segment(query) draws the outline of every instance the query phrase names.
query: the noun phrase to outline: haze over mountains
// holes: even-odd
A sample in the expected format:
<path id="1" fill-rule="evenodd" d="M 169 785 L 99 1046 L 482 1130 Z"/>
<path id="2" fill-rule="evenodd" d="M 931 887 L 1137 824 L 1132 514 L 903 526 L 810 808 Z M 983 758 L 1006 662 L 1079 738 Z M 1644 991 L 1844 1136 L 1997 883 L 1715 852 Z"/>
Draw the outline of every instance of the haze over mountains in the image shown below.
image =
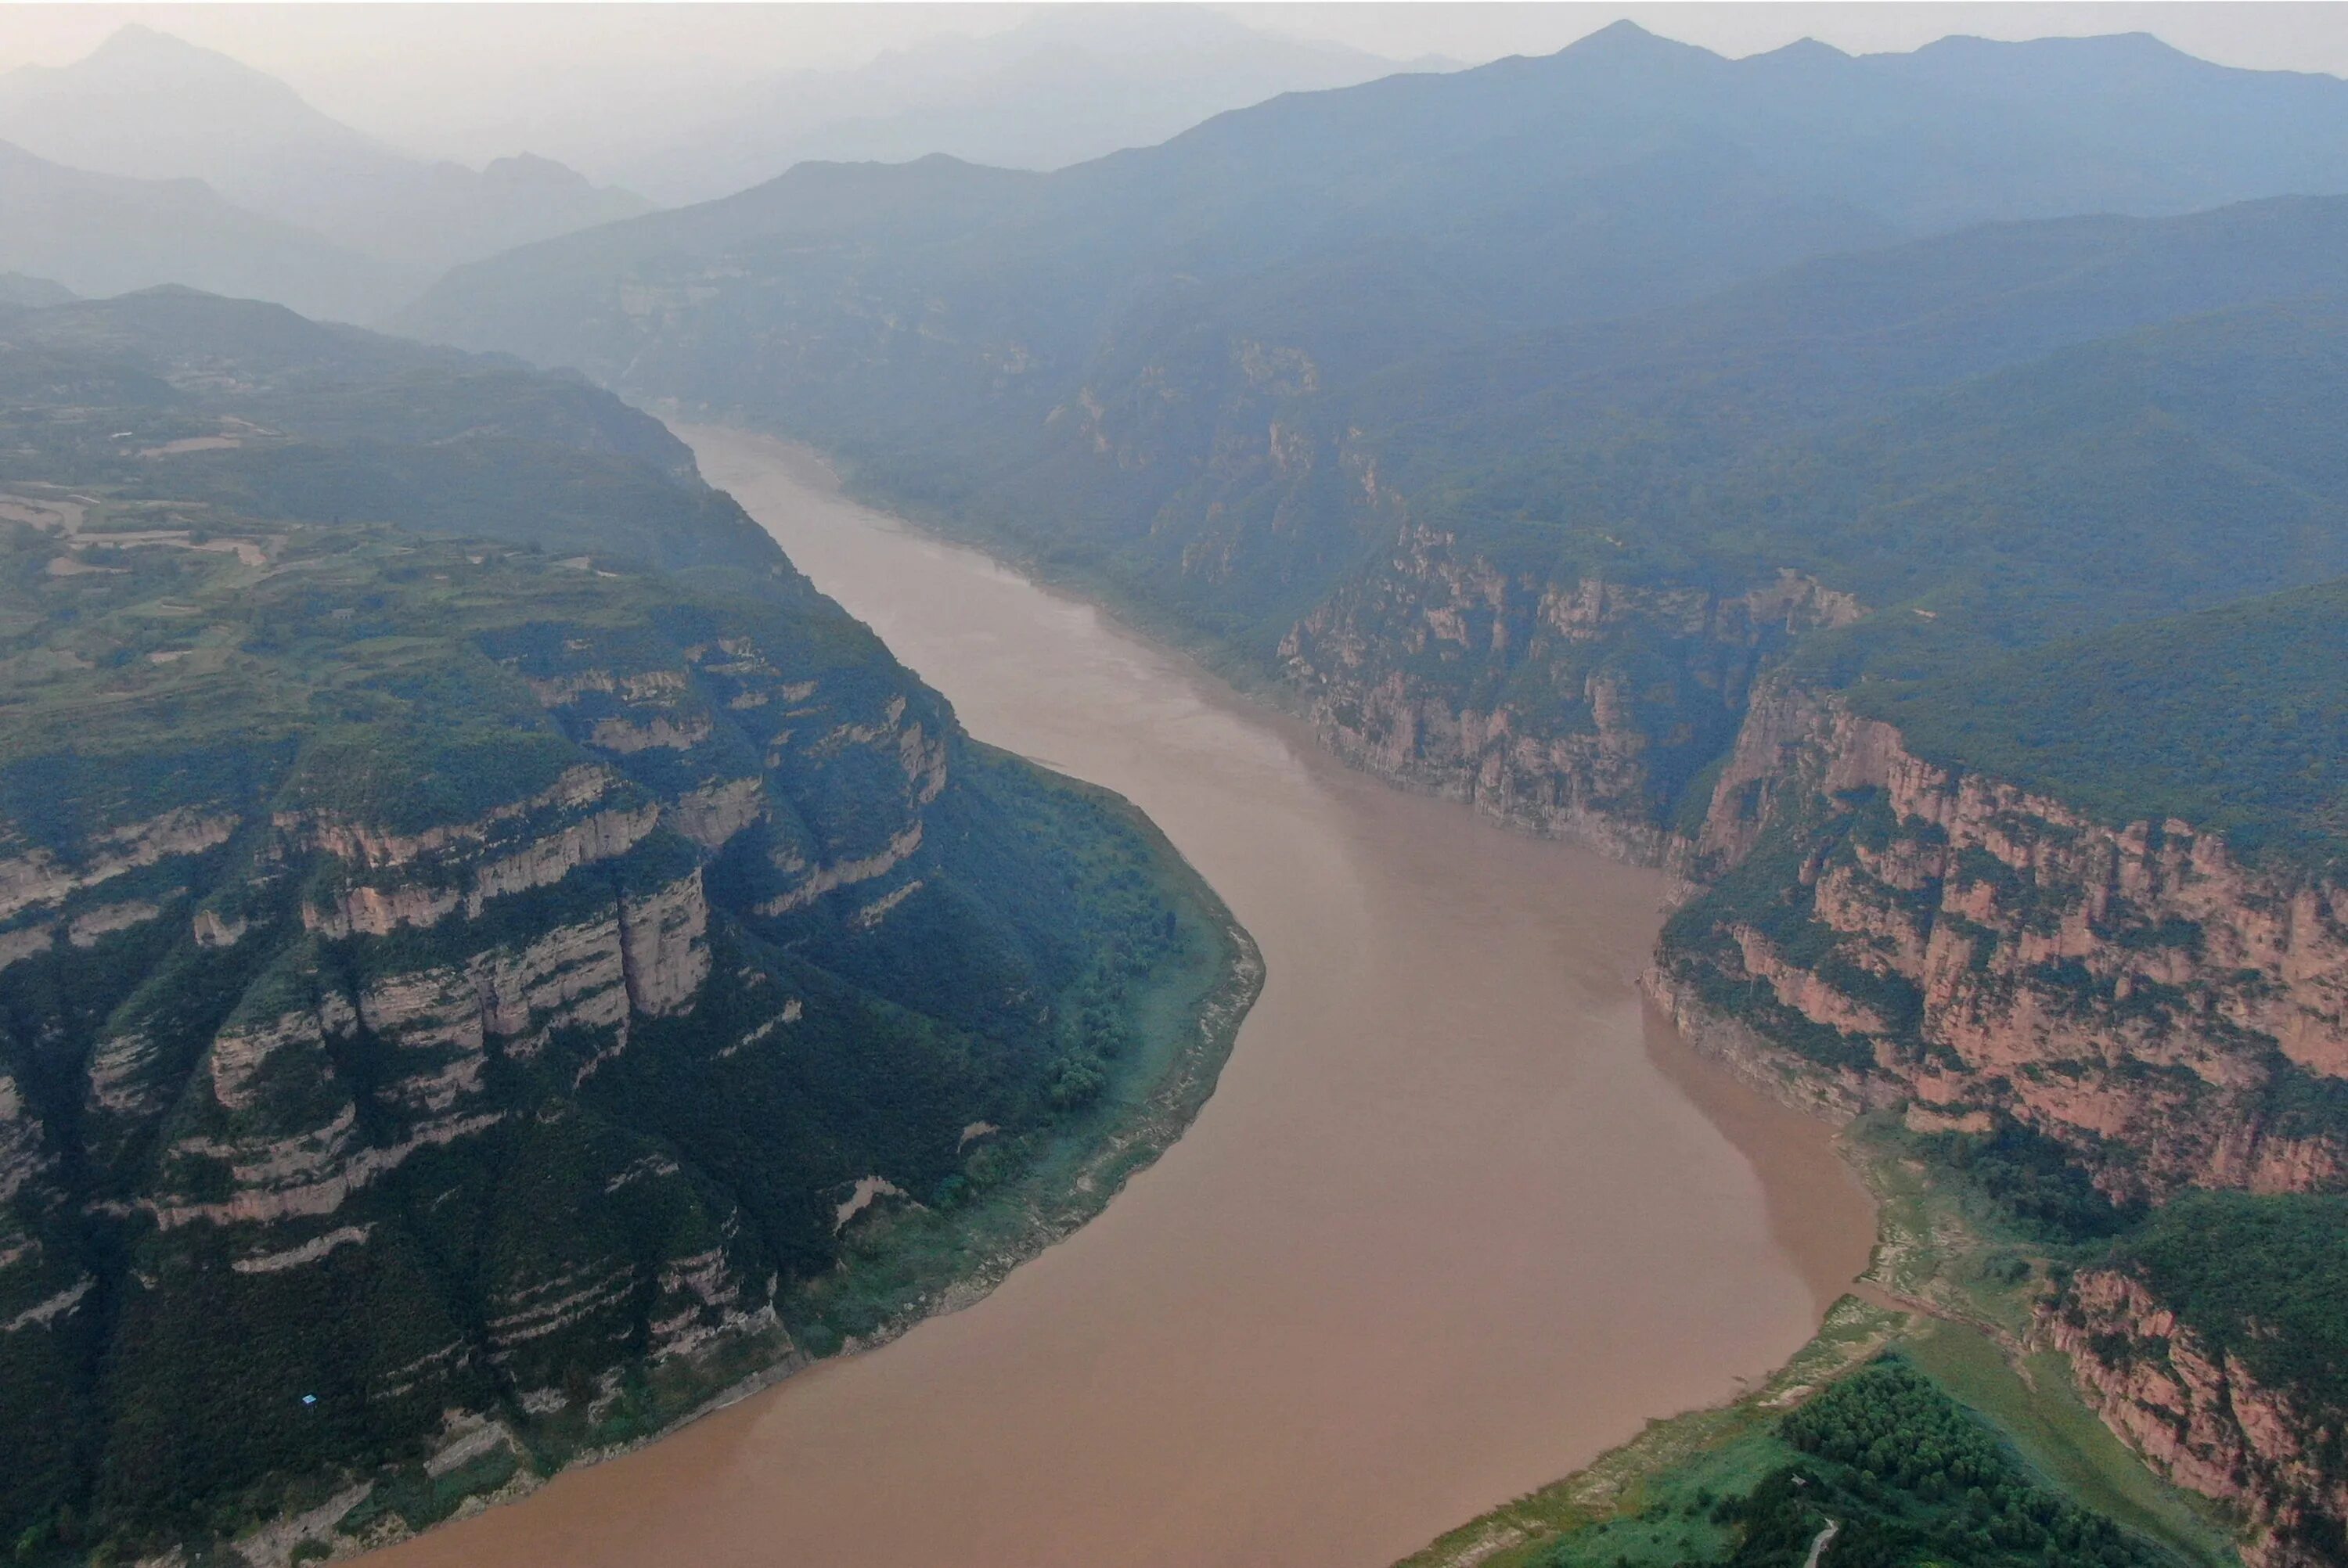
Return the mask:
<path id="1" fill-rule="evenodd" d="M 396 304 L 430 273 L 339 247 L 304 229 L 237 207 L 198 179 L 141 179 L 66 168 L 0 141 L 0 265 L 83 294 L 103 296 L 173 282 L 232 296 L 273 300 L 325 319 L 370 319 Z"/>
<path id="2" fill-rule="evenodd" d="M 617 139 L 607 128 L 602 147 L 586 156 L 621 182 L 668 201 L 704 200 L 747 189 L 806 160 L 904 162 L 940 151 L 976 164 L 1048 170 L 1131 147 L 1154 145 L 1213 116 L 1286 93 L 1349 86 L 1406 69 L 1442 68 L 1448 62 L 1400 62 L 1338 45 L 1293 40 L 1249 27 L 1223 12 L 1174 5 L 1051 6 L 1014 29 L 978 38 L 948 37 L 891 52 L 852 70 L 791 70 L 680 110 L 683 130 Z"/>
<path id="3" fill-rule="evenodd" d="M 1622 24 L 1554 56 L 1272 100 L 1148 148 L 1040 175 L 932 158 L 897 167 L 808 165 L 738 196 L 573 235 L 454 271 L 402 318 L 410 331 L 582 370 L 638 400 L 814 442 L 870 497 L 1092 590 L 1293 696 L 1340 754 L 1397 782 L 1468 800 L 1498 820 L 1674 867 L 1695 886 L 1657 947 L 1652 993 L 1757 1078 L 1849 1112 L 1908 1102 L 1983 1160 L 2016 1160 L 2077 1198 L 1997 1200 L 2073 1239 L 2109 1236 L 2194 1185 L 2276 1193 L 2271 1234 L 2348 1245 L 2314 1195 L 2348 1184 L 2348 784 L 2340 608 L 2348 577 L 2348 82 L 2215 67 L 2140 36 L 1999 44 L 1952 38 L 1905 55 L 1851 57 L 1813 43 L 1734 61 Z M 2262 1568 L 2333 1563 L 2348 1532 L 2335 1389 L 2305 1371 L 2348 1334 L 2322 1317 L 2249 1398 L 2292 1412 L 2256 1433 L 2226 1405 L 2133 1384 L 2169 1304 L 2214 1336 L 2282 1318 L 2300 1265 L 2252 1256 L 2226 1307 L 2132 1296 L 2086 1354 L 2107 1418 L 2174 1473 L 2246 1509 Z M 2249 1455 L 2222 1483 L 2162 1445 L 2187 1405 L 2190 1450 Z"/>
<path id="4" fill-rule="evenodd" d="M 2348 1273 L 2348 81 L 2219 67 L 2137 34 L 1849 56 L 1814 42 L 1735 60 L 1619 24 L 1555 55 L 1443 72 L 1272 39 L 1217 14 L 1073 12 L 615 128 L 595 171 L 698 203 L 664 210 L 540 159 L 438 166 L 377 146 L 238 63 L 134 27 L 80 65 L 0 77 L 0 425 L 15 456 L 0 520 L 0 1413 L 70 1412 L 0 1484 L 0 1534 L 30 1561 L 210 1547 L 291 1512 L 314 1547 L 381 1542 L 576 1454 L 630 1440 L 774 1356 L 866 1338 L 956 1277 L 962 1206 L 1077 1157 L 1168 1066 L 1202 1095 L 1255 974 L 1211 897 L 1121 807 L 964 737 L 948 708 L 797 571 L 651 413 L 742 425 L 818 446 L 864 496 L 1086 591 L 1294 702 L 1332 750 L 1377 775 L 1674 875 L 1648 994 L 1773 1093 L 1860 1118 L 1919 1181 L 2006 1248 L 1933 1310 L 2067 1346 L 2099 1413 L 2157 1466 L 2231 1506 L 2253 1568 L 2332 1568 L 2348 1550 L 2348 1317 L 2302 1257 Z M 1939 1562 L 2173 1561 L 2080 1506 L 1892 1467 L 1847 1489 L 1852 1555 Z M 1687 1511 L 1716 1568 L 1817 1558 L 1816 1524 L 1774 1449 L 1772 1483 Z M 840 1276 L 876 1193 L 921 1212 L 922 1258 Z M 221 1412 L 282 1408 L 283 1367 L 330 1399 L 319 1437 Z M 194 292 L 160 281 L 387 321 L 431 347 Z M 1857 1455 L 1918 1446 L 1862 1410 Z M 330 1332 L 336 1298 L 375 1302 L 365 1334 Z"/>
<path id="5" fill-rule="evenodd" d="M 1396 62 L 1343 46 L 1290 41 L 1198 9 L 1066 7 L 993 37 L 946 39 L 889 54 L 854 71 L 788 71 L 747 88 L 648 101 L 541 129 L 582 147 L 618 184 L 595 184 L 560 162 L 527 154 L 494 159 L 480 169 L 408 156 L 332 118 L 270 75 L 140 25 L 125 26 L 88 56 L 64 67 L 25 66 L 0 77 L 0 144 L 8 145 L 0 198 L 15 221 L 0 237 L 0 261 L 98 296 L 166 282 L 278 301 L 318 316 L 373 321 L 417 292 L 442 268 L 649 210 L 631 184 L 672 200 L 723 196 L 809 159 L 901 161 L 943 150 L 983 163 L 1048 169 L 1164 138 L 1215 114 L 1286 92 L 1355 83 L 1394 71 Z"/>
<path id="6" fill-rule="evenodd" d="M 62 67 L 26 67 L 0 78 L 0 138 L 75 169 L 147 179 L 198 178 L 242 207 L 312 231 L 335 243 L 386 260 L 423 266 L 441 266 L 648 209 L 648 202 L 623 190 L 599 189 L 551 160 L 525 157 L 499 159 L 479 170 L 410 158 L 367 138 L 314 109 L 281 81 L 221 55 L 132 25 L 82 61 Z"/>
<path id="7" fill-rule="evenodd" d="M 404 318 L 417 330 L 618 377 L 652 395 L 729 399 L 797 419 L 803 393 L 825 405 L 807 416 L 867 440 L 905 420 L 939 440 L 938 411 L 1019 424 L 1024 439 L 1113 357 L 1138 364 L 1161 345 L 1236 333 L 1304 349 L 1322 377 L 1503 332 L 1652 309 L 1812 257 L 1993 220 L 2101 211 L 2161 214 L 2283 192 L 2348 190 L 2348 87 L 2335 79 L 2227 71 L 2137 37 L 2003 45 L 1953 39 L 1908 56 L 1846 56 L 1816 46 L 1733 62 L 1622 24 L 1552 56 L 1288 97 L 1221 117 L 1166 143 L 1038 177 L 932 159 L 895 168 L 808 166 L 725 200 L 622 223 L 455 272 Z M 687 287 L 697 292 L 689 313 L 668 302 Z"/>
<path id="8" fill-rule="evenodd" d="M 275 77 L 142 26 L 129 26 L 85 59 L 62 67 L 23 67 L 0 77 L 0 143 L 9 144 L 5 174 L 11 231 L 0 243 L 5 264 L 53 275 L 83 292 L 107 293 L 168 282 L 267 298 L 331 316 L 373 316 L 448 264 L 649 209 L 646 200 L 622 190 L 596 187 L 563 166 L 532 156 L 498 159 L 481 170 L 408 158 L 316 111 Z"/>

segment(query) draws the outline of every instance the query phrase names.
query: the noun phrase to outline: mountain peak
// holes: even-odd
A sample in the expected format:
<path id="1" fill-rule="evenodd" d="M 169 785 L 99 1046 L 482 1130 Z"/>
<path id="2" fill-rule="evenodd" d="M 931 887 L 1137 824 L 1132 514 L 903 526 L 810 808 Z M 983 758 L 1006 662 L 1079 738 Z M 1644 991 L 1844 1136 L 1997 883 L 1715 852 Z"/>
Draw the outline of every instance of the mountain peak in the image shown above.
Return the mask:
<path id="1" fill-rule="evenodd" d="M 125 23 L 108 36 L 88 57 L 179 52 L 201 52 L 182 39 L 141 23 Z"/>
<path id="2" fill-rule="evenodd" d="M 232 56 L 135 21 L 119 26 L 93 51 L 67 69 L 86 72 L 127 69 L 167 69 L 176 73 L 204 71 L 280 86 L 275 79 Z"/>
<path id="3" fill-rule="evenodd" d="M 593 189 L 587 178 L 566 164 L 538 154 L 526 151 L 489 160 L 481 172 L 485 180 L 493 185 L 512 188 L 536 187 L 544 189 L 584 191 Z"/>
<path id="4" fill-rule="evenodd" d="M 1558 57 L 1623 64 L 1673 64 L 1698 58 L 1717 58 L 1710 50 L 1658 36 L 1625 17 L 1586 36 L 1559 51 Z"/>
<path id="5" fill-rule="evenodd" d="M 1968 34 L 1951 35 L 1920 46 L 1913 53 L 1917 57 L 1972 58 L 1995 56 L 2010 58 L 2060 58 L 2103 63 L 2175 64 L 2199 69 L 2223 68 L 2180 50 L 2151 33 L 2137 31 L 2014 40 L 1993 39 Z"/>
<path id="6" fill-rule="evenodd" d="M 1853 58 L 1849 54 L 1814 37 L 1806 36 L 1774 50 L 1765 52 L 1755 58 L 1794 63 L 1818 62 L 1842 62 Z"/>

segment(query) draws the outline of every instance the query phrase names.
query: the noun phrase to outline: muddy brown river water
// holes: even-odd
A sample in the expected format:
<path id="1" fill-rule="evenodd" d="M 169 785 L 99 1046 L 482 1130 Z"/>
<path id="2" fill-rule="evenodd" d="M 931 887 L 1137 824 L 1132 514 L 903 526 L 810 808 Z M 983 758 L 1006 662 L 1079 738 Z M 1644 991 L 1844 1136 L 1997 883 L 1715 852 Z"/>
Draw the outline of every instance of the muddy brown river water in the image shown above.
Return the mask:
<path id="1" fill-rule="evenodd" d="M 733 492 L 808 573 L 953 702 L 972 733 L 1120 791 L 1149 812 L 1261 943 L 1269 979 L 1210 1102 L 1183 1139 L 1093 1222 L 968 1310 L 931 1320 L 878 1351 L 822 1365 L 621 1459 L 563 1475 L 535 1494 L 383 1554 L 385 1568 L 821 1564 L 905 1568 L 1378 1568 L 1494 1503 L 1563 1474 L 1661 1415 L 1726 1397 L 1791 1354 L 1868 1257 L 1871 1207 L 1817 1124 L 1756 1096 L 1698 1060 L 1643 1008 L 1632 984 L 1659 927 L 1660 876 L 1499 831 L 1457 804 L 1404 794 L 1342 768 L 1301 729 L 1080 603 L 840 497 L 814 458 L 763 436 L 688 429 L 708 478 Z"/>

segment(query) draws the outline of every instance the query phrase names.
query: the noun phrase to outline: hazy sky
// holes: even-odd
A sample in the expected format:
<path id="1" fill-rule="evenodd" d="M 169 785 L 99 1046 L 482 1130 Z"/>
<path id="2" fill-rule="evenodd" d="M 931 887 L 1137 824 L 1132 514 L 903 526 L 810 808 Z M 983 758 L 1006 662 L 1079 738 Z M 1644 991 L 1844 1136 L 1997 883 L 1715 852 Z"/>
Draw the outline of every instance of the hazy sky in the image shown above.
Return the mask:
<path id="1" fill-rule="evenodd" d="M 0 4 L 0 70 L 28 62 L 61 64 L 87 52 L 123 22 L 134 19 L 234 56 L 287 79 L 324 110 L 417 151 L 476 159 L 529 145 L 532 127 L 574 118 L 583 106 L 676 103 L 697 89 L 795 67 L 842 67 L 942 34 L 999 32 L 1035 14 L 1031 5 L 46 5 Z M 2348 5 L 2322 4 L 1375 4 L 1330 3 L 1219 6 L 1264 29 L 1343 43 L 1401 58 L 1436 53 L 1472 63 L 1512 53 L 1548 53 L 1625 15 L 1659 33 L 1738 56 L 1812 36 L 1854 52 L 1909 48 L 1952 32 L 2009 38 L 2145 30 L 2202 57 L 2248 67 L 2348 73 Z"/>

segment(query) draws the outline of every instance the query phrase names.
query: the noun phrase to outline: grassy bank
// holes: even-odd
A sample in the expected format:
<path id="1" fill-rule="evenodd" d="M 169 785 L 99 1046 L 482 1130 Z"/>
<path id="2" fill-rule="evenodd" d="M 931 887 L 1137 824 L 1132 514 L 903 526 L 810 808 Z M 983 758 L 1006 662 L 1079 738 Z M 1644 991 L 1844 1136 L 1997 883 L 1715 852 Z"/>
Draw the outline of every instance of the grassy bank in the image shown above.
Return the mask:
<path id="1" fill-rule="evenodd" d="M 592 1397 L 549 1416 L 506 1409 L 492 1417 L 509 1440 L 437 1476 L 415 1464 L 355 1492 L 307 1499 L 322 1514 L 307 1527 L 285 1519 L 237 1543 L 246 1562 L 291 1563 L 382 1546 L 448 1520 L 525 1495 L 558 1471 L 627 1452 L 829 1357 L 882 1346 L 928 1317 L 976 1304 L 1018 1266 L 1078 1228 L 1178 1139 L 1210 1095 L 1264 976 L 1257 948 L 1216 894 L 1144 815 L 1111 792 L 1056 776 L 1047 787 L 1078 795 L 1148 846 L 1154 891 L 1173 909 L 1179 934 L 1166 958 L 1128 987 L 1119 1000 L 1125 1049 L 1108 1061 L 1109 1082 L 1086 1105 L 1024 1135 L 974 1132 L 957 1172 L 931 1192 L 880 1200 L 845 1225 L 839 1267 L 788 1285 L 776 1301 L 780 1326 L 722 1339 L 695 1357 L 631 1366 Z"/>
<path id="2" fill-rule="evenodd" d="M 2078 1400 L 2064 1356 L 2030 1348 L 2024 1333 L 2055 1255 L 2003 1220 L 1982 1188 L 1887 1116 L 1854 1122 L 1843 1145 L 1879 1198 L 1879 1247 L 1859 1288 L 1834 1305 L 1817 1336 L 1769 1378 L 1733 1402 L 1663 1419 L 1574 1474 L 1487 1512 L 1407 1558 L 1397 1568 L 1669 1568 L 1684 1564 L 1803 1561 L 1801 1543 L 1770 1545 L 1756 1538 L 1787 1509 L 1765 1507 L 1793 1475 L 1803 1489 L 1824 1484 L 1824 1461 L 1793 1440 L 1803 1435 L 1788 1418 L 1856 1377 L 1880 1378 L 1886 1366 L 1916 1375 L 2011 1467 L 2005 1484 L 2052 1515 L 2066 1509 L 2116 1527 L 2115 1560 L 2206 1568 L 2238 1563 L 2226 1524 L 2205 1501 L 2163 1483 Z M 1904 1492 L 1895 1478 L 1869 1478 L 1879 1509 L 1919 1542 L 1947 1523 L 1953 1501 L 1929 1494 L 1941 1483 L 1928 1478 Z M 1947 1549 L 1912 1560 L 1957 1568 L 1978 1564 L 2098 1560 L 2085 1554 L 2050 1557 L 1996 1543 L 1974 1555 Z M 1846 1531 L 1824 1561 L 1864 1558 L 1864 1543 Z"/>
<path id="3" fill-rule="evenodd" d="M 1163 966 L 1124 998 L 1125 1033 L 1135 1044 L 1110 1061 L 1107 1089 L 1083 1112 L 1020 1138 L 989 1134 L 973 1143 L 961 1185 L 944 1203 L 892 1204 L 859 1219 L 852 1227 L 842 1270 L 800 1284 L 780 1304 L 786 1325 L 806 1355 L 820 1356 L 881 1344 L 932 1313 L 959 1309 L 984 1296 L 1015 1266 L 1081 1226 L 1179 1138 L 1211 1092 L 1264 974 L 1255 945 L 1214 892 L 1142 814 L 1107 791 L 1060 780 L 1123 815 L 1157 851 L 1161 895 L 1175 907 L 1182 934 L 1177 960 Z"/>

